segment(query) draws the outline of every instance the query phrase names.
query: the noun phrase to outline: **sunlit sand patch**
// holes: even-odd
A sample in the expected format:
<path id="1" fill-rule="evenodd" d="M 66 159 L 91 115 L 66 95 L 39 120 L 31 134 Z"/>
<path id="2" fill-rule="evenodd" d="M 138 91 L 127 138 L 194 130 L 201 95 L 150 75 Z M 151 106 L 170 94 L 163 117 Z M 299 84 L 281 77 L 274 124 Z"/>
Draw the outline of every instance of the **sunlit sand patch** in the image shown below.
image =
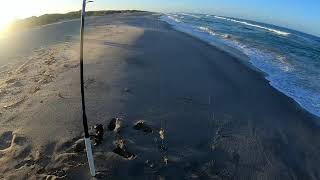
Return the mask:
<path id="1" fill-rule="evenodd" d="M 21 63 L 15 66 L 6 73 L 1 72 L 0 87 L 0 93 L 4 95 L 0 97 L 0 110 L 5 112 L 5 120 L 9 117 L 19 117 L 11 114 L 18 114 L 25 111 L 28 112 L 29 108 L 33 108 L 36 102 L 42 103 L 48 99 L 41 99 L 49 96 L 55 96 L 59 99 L 65 99 L 72 95 L 66 96 L 64 91 L 54 91 L 51 93 L 46 93 L 46 88 L 51 86 L 55 83 L 60 74 L 79 67 L 78 56 L 78 43 L 60 43 L 55 45 L 47 47 L 43 47 L 33 51 L 29 57 L 21 57 Z M 73 168 L 86 165 L 86 155 L 84 151 L 84 143 L 82 138 L 74 139 L 60 147 L 56 141 L 42 147 L 38 147 L 34 149 L 28 146 L 32 143 L 17 143 L 12 143 L 9 137 L 7 145 L 6 143 L 1 147 L 0 166 L 3 167 L 14 171 L 5 173 L 5 177 L 16 177 L 13 172 L 22 171 L 35 175 L 31 177 L 48 179 L 53 178 L 63 178 Z M 127 144 L 124 142 L 116 145 L 111 145 L 108 156 L 104 157 L 105 160 L 109 157 L 116 158 L 123 160 L 130 160 L 135 158 L 135 155 L 127 149 Z M 93 50 L 88 53 L 93 60 L 105 53 L 105 45 L 100 45 L 92 44 Z M 117 135 L 122 127 L 122 123 L 118 119 L 113 130 L 112 137 Z M 18 160 L 9 155 L 15 148 L 20 155 Z M 87 37 L 95 38 L 104 36 L 104 33 L 93 33 Z M 96 80 L 89 79 L 86 84 L 88 89 Z M 115 34 L 121 34 L 125 35 L 124 30 L 116 30 Z M 16 140 L 24 136 L 17 135 Z M 106 29 L 101 28 L 101 32 L 105 32 Z M 130 144 L 130 139 L 125 141 Z M 13 120 L 21 120 L 17 118 Z M 112 139 L 109 143 L 112 144 Z"/>
<path id="2" fill-rule="evenodd" d="M 23 135 L 16 133 L 18 132 L 6 131 L 8 132 L 4 132 L 1 136 L 0 147 L 0 173 L 6 172 L 7 170 L 14 169 L 19 169 L 28 166 L 32 166 L 35 164 L 34 163 L 31 157 L 31 148 L 29 144 L 28 146 L 27 140 Z"/>

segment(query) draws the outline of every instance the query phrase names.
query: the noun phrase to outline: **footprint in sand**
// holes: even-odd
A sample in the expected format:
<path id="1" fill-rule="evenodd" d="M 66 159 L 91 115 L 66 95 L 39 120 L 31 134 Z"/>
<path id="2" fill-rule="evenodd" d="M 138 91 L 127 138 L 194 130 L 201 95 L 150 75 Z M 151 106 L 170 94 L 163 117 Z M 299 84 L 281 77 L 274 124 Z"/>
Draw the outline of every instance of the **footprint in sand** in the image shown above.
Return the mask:
<path id="1" fill-rule="evenodd" d="M 86 89 L 91 85 L 93 84 L 97 81 L 93 78 L 88 78 L 84 83 L 84 86 Z"/>
<path id="2" fill-rule="evenodd" d="M 24 102 L 26 101 L 27 97 L 25 96 L 21 98 L 13 102 L 12 102 L 9 104 L 3 106 L 4 109 L 10 109 L 14 108 L 18 106 Z"/>
<path id="3" fill-rule="evenodd" d="M 13 83 L 17 80 L 15 78 L 11 78 L 7 80 L 4 82 L 7 84 L 9 84 Z"/>
<path id="4" fill-rule="evenodd" d="M 13 135 L 11 131 L 6 131 L 8 132 L 4 132 L 0 137 L 0 151 L 3 151 L 9 148 L 11 145 L 13 137 Z"/>
<path id="5" fill-rule="evenodd" d="M 81 64 L 77 63 L 70 64 L 67 63 L 63 65 L 64 67 L 70 69 L 72 68 L 76 68 Z"/>
<path id="6" fill-rule="evenodd" d="M 85 152 L 85 143 L 83 138 L 81 137 L 77 137 L 70 140 L 63 142 L 58 143 L 55 148 L 56 153 L 62 153 L 66 152 L 67 153 L 78 153 Z"/>
<path id="7" fill-rule="evenodd" d="M 9 92 L 5 89 L 0 89 L 0 97 L 3 97 L 4 95 L 8 93 Z"/>
<path id="8" fill-rule="evenodd" d="M 47 84 L 53 81 L 54 77 L 53 75 L 49 74 L 44 74 L 42 78 L 43 79 L 41 79 L 37 82 L 42 85 L 45 84 Z"/>
<path id="9" fill-rule="evenodd" d="M 24 86 L 20 81 L 16 81 L 12 83 L 11 82 L 10 87 L 12 87 L 16 88 Z"/>
<path id="10" fill-rule="evenodd" d="M 80 137 L 77 137 L 70 140 L 59 142 L 53 142 L 48 144 L 38 151 L 37 151 L 35 156 L 31 159 L 37 164 L 35 164 L 36 168 L 35 172 L 41 176 L 47 179 L 54 178 L 61 179 L 65 179 L 67 175 L 72 171 L 72 168 L 80 166 L 84 166 L 86 163 L 85 144 L 84 139 Z"/>
<path id="11" fill-rule="evenodd" d="M 0 173 L 4 173 L 5 172 L 9 169 L 18 169 L 23 166 L 30 166 L 34 164 L 34 162 L 31 157 L 31 147 L 26 143 L 27 141 L 25 137 L 18 135 L 11 131 L 8 131 L 3 133 L 0 137 L 0 158 L 1 156 L 0 163 Z"/>
<path id="12" fill-rule="evenodd" d="M 11 150 L 17 148 L 14 146 L 19 146 L 21 147 L 25 145 L 26 141 L 27 141 L 25 137 L 21 136 L 18 135 L 11 131 L 6 131 L 8 132 L 4 132 L 0 137 L 0 152 L 3 152 Z"/>

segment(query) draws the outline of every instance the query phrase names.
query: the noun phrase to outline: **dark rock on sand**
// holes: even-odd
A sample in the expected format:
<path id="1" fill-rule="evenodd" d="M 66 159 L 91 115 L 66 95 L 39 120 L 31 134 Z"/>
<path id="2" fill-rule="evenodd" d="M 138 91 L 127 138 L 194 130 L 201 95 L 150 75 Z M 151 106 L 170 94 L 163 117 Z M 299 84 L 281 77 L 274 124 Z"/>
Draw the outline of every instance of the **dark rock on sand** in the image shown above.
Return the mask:
<path id="1" fill-rule="evenodd" d="M 76 141 L 72 148 L 74 152 L 83 152 L 85 148 L 85 144 L 84 139 L 80 139 Z"/>
<path id="2" fill-rule="evenodd" d="M 152 168 L 156 167 L 155 166 L 154 162 L 147 160 L 146 159 L 145 164 L 146 166 Z"/>
<path id="3" fill-rule="evenodd" d="M 131 160 L 136 156 L 133 153 L 129 152 L 126 146 L 125 147 L 125 143 L 123 139 L 119 139 L 115 141 L 116 148 L 112 151 L 115 153 L 121 156 L 126 159 Z"/>
<path id="4" fill-rule="evenodd" d="M 116 118 L 112 118 L 108 126 L 108 130 L 111 131 L 113 131 L 115 129 L 116 123 Z"/>
<path id="5" fill-rule="evenodd" d="M 104 129 L 102 124 L 98 124 L 94 126 L 95 133 L 94 136 L 94 145 L 96 146 L 100 144 L 101 144 L 101 143 L 103 139 L 104 133 Z"/>
<path id="6" fill-rule="evenodd" d="M 121 127 L 121 123 L 122 125 L 121 120 L 120 118 L 112 118 L 108 126 L 108 130 L 111 131 L 118 132 Z"/>
<path id="7" fill-rule="evenodd" d="M 129 159 L 130 160 L 134 158 L 135 156 L 134 154 L 128 151 L 126 150 L 128 149 L 122 149 L 119 147 L 118 147 L 114 149 L 113 152 L 121 156 L 126 159 Z"/>
<path id="8" fill-rule="evenodd" d="M 127 93 L 131 93 L 133 91 L 129 88 L 124 88 L 124 92 Z"/>
<path id="9" fill-rule="evenodd" d="M 139 121 L 135 123 L 134 128 L 136 130 L 142 131 L 146 133 L 151 133 L 153 132 L 152 128 L 148 125 L 142 120 L 139 120 Z"/>

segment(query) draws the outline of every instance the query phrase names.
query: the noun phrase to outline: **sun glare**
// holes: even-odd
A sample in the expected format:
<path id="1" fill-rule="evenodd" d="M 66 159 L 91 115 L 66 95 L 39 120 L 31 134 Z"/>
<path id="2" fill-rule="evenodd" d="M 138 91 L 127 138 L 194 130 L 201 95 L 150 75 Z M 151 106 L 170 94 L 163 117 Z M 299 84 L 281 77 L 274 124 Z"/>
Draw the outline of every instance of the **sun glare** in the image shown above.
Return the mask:
<path id="1" fill-rule="evenodd" d="M 68 3 L 61 3 L 61 5 L 57 5 L 63 0 L 55 0 L 57 1 L 49 0 L 11 0 L 9 1 L 5 1 L 1 2 L 0 21 L 0 36 L 4 36 L 2 35 L 6 34 L 2 32 L 8 31 L 8 24 L 13 21 L 17 19 L 27 18 L 28 17 L 32 16 L 36 16 L 47 13 L 54 12 L 65 12 L 77 9 L 77 6 L 73 6 Z"/>
<path id="2" fill-rule="evenodd" d="M 10 10 L 14 9 L 11 3 L 9 2 L 4 2 L 1 4 L 5 4 L 6 5 L 2 6 L 7 8 L 2 8 L 2 10 L 0 12 L 0 32 L 2 36 L 3 36 L 3 34 L 8 30 L 8 26 L 10 22 L 11 23 L 15 18 L 16 17 L 18 17 L 15 12 L 17 11 L 12 11 Z M 19 12 L 18 10 L 17 12 Z"/>
<path id="3" fill-rule="evenodd" d="M 12 1 L 7 1 L 1 2 L 1 7 L 5 7 L 0 10 L 0 32 L 2 32 L 6 30 L 8 26 L 8 24 L 16 19 L 25 18 L 34 15 L 39 8 L 38 6 L 42 3 L 39 3 L 42 1 L 38 0 L 31 0 L 27 1 L 15 0 L 10 0 Z"/>
<path id="4" fill-rule="evenodd" d="M 14 20 L 8 17 L 1 16 L 0 19 L 0 32 L 5 31 L 7 28 L 9 24 L 9 23 L 13 21 Z"/>

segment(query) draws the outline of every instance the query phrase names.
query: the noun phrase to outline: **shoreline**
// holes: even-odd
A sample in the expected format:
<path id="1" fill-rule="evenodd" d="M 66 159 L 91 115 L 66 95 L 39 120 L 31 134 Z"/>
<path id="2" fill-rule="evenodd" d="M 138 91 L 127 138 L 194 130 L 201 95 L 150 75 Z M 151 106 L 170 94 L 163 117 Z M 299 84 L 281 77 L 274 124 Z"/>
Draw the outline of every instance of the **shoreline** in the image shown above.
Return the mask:
<path id="1" fill-rule="evenodd" d="M 85 89 L 88 120 L 90 128 L 98 123 L 103 125 L 105 129 L 104 141 L 98 146 L 94 147 L 94 156 L 98 174 L 97 179 L 113 178 L 118 179 L 148 179 L 163 178 L 186 179 L 199 178 L 208 179 L 212 178 L 229 179 L 240 177 L 245 179 L 258 178 L 304 179 L 319 178 L 319 170 L 318 163 L 320 156 L 317 151 L 320 147 L 318 126 L 308 117 L 309 113 L 296 105 L 294 101 L 271 86 L 262 74 L 255 71 L 244 64 L 239 59 L 196 38 L 177 31 L 158 19 L 158 15 L 147 13 L 139 14 L 133 13 L 129 15 L 118 15 L 93 18 L 89 20 L 90 31 L 86 31 L 85 50 Z M 13 179 L 35 178 L 90 179 L 82 137 L 78 61 L 78 41 L 69 41 L 49 46 L 45 49 L 34 51 L 30 60 L 7 74 L 7 78 L 1 81 L 0 115 L 2 119 L 0 123 L 0 178 Z M 120 129 L 113 131 L 106 130 L 113 117 L 120 118 Z M 119 154 L 119 144 L 124 143 L 126 150 L 135 155 L 132 159 Z M 140 129 L 134 125 L 142 119 L 147 126 Z"/>
<path id="2" fill-rule="evenodd" d="M 293 98 L 288 95 L 280 89 L 277 88 L 271 85 L 271 81 L 267 79 L 268 74 L 257 67 L 254 66 L 250 61 L 250 57 L 249 57 L 241 51 L 227 45 L 217 42 L 210 42 L 197 37 L 196 36 L 182 30 L 180 30 L 176 28 L 171 24 L 165 21 L 160 19 L 164 14 L 163 14 L 158 18 L 162 21 L 168 24 L 169 27 L 178 32 L 183 33 L 186 35 L 191 37 L 217 49 L 222 51 L 222 52 L 226 53 L 235 58 L 245 66 L 254 71 L 258 74 L 264 77 L 264 78 L 269 85 L 277 91 L 290 99 L 297 107 L 306 112 L 306 115 L 313 120 L 315 124 L 320 125 L 320 116 L 318 116 L 310 112 L 305 108 L 298 102 Z"/>

